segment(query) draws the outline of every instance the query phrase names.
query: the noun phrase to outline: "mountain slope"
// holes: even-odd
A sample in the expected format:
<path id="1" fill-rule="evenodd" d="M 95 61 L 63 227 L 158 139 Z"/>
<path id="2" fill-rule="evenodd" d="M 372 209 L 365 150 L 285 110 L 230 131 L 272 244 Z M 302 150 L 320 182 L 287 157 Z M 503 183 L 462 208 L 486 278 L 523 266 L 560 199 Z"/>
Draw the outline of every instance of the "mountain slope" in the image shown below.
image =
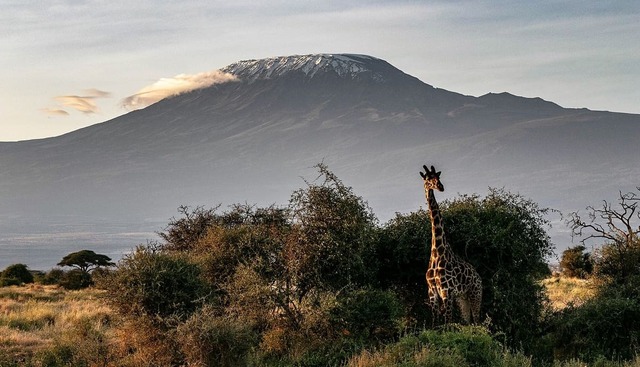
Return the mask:
<path id="1" fill-rule="evenodd" d="M 416 210 L 424 201 L 418 170 L 425 163 L 438 165 L 447 189 L 442 198 L 462 193 L 485 192 L 489 185 L 523 193 L 543 205 L 565 210 L 582 208 L 639 184 L 640 170 L 638 142 L 640 138 L 640 116 L 564 108 L 538 98 L 524 98 L 505 93 L 471 97 L 433 87 L 397 69 L 385 61 L 370 56 L 321 54 L 241 61 L 220 70 L 236 75 L 237 80 L 165 99 L 149 107 L 59 137 L 14 143 L 0 143 L 0 224 L 11 225 L 14 218 L 34 222 L 91 220 L 107 224 L 116 221 L 167 220 L 179 205 L 213 205 L 247 201 L 264 205 L 287 202 L 290 192 L 304 184 L 300 177 L 314 178 L 313 164 L 323 161 L 367 200 L 384 220 L 396 211 Z"/>

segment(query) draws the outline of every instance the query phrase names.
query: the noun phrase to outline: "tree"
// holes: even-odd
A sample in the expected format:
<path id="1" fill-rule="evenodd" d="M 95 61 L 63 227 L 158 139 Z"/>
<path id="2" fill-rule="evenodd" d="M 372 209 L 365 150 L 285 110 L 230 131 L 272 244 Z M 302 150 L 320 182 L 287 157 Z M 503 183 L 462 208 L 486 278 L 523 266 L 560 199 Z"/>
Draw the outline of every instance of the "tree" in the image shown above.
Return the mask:
<path id="1" fill-rule="evenodd" d="M 593 264 L 590 253 L 584 252 L 586 248 L 581 245 L 571 247 L 563 251 L 560 263 L 561 270 L 563 275 L 570 277 L 587 278 L 592 272 L 593 268 Z"/>
<path id="2" fill-rule="evenodd" d="M 209 291 L 200 276 L 201 272 L 197 265 L 192 263 L 183 254 L 172 254 L 149 247 L 139 247 L 132 253 L 127 255 L 121 260 L 117 269 L 101 278 L 98 286 L 106 290 L 110 294 L 108 302 L 123 314 L 135 318 L 146 317 L 161 326 L 173 319 L 186 320 L 205 300 Z"/>
<path id="3" fill-rule="evenodd" d="M 192 249 L 200 239 L 206 235 L 209 229 L 219 221 L 221 216 L 216 214 L 218 207 L 207 209 L 199 206 L 193 209 L 184 205 L 177 208 L 182 217 L 171 219 L 164 232 L 158 233 L 161 238 L 165 241 L 165 248 L 169 250 L 180 251 L 184 251 Z"/>
<path id="4" fill-rule="evenodd" d="M 546 232 L 548 209 L 539 208 L 537 204 L 519 195 L 496 189 L 491 189 L 485 198 L 475 195 L 464 195 L 441 204 L 445 230 L 448 242 L 455 252 L 471 263 L 481 276 L 483 284 L 483 303 L 480 314 L 489 316 L 493 328 L 505 333 L 512 346 L 535 339 L 543 309 L 544 293 L 538 280 L 549 272 L 545 260 L 552 252 L 553 247 Z M 378 259 L 386 259 L 381 264 L 378 278 L 389 283 L 402 294 L 404 299 L 410 302 L 416 312 L 412 315 L 418 322 L 423 321 L 425 316 L 420 310 L 425 310 L 424 301 L 428 295 L 424 276 L 427 266 L 431 236 L 428 212 L 420 211 L 404 215 L 399 215 L 384 227 Z"/>
<path id="5" fill-rule="evenodd" d="M 299 282 L 298 286 L 302 296 L 307 291 L 314 288 L 336 291 L 350 284 L 365 284 L 376 273 L 367 260 L 373 252 L 377 231 L 377 220 L 371 209 L 365 201 L 354 193 L 352 188 L 345 185 L 323 163 L 316 165 L 320 176 L 313 182 L 307 182 L 307 187 L 296 191 L 291 195 L 290 204 L 294 224 L 299 231 L 296 256 L 299 266 L 297 270 Z"/>
<path id="6" fill-rule="evenodd" d="M 99 267 L 107 267 L 115 265 L 108 256 L 94 253 L 96 252 L 89 250 L 82 250 L 67 255 L 56 265 L 61 266 L 68 266 L 77 268 L 84 273 L 88 273 L 92 270 Z"/>
<path id="7" fill-rule="evenodd" d="M 598 208 L 590 206 L 586 208 L 588 219 L 583 219 L 578 212 L 571 213 L 568 222 L 574 236 L 582 237 L 581 241 L 582 245 L 589 241 L 601 241 L 602 248 L 596 253 L 594 270 L 597 275 L 611 279 L 617 282 L 624 282 L 628 277 L 640 274 L 640 211 L 638 207 L 640 198 L 636 192 L 624 193 L 620 192 L 616 206 L 604 200 L 602 206 Z"/>
<path id="8" fill-rule="evenodd" d="M 7 267 L 2 273 L 0 277 L 0 283 L 3 285 L 17 285 L 30 283 L 34 283 L 34 278 L 31 272 L 29 271 L 27 266 L 23 264 L 14 264 Z"/>

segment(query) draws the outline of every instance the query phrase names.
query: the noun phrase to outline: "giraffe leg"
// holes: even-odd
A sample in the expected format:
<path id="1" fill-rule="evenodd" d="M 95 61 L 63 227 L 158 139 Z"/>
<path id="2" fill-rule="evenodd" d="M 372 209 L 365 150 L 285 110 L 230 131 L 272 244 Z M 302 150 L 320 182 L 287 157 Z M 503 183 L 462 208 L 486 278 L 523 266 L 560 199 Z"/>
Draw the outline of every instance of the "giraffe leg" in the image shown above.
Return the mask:
<path id="1" fill-rule="evenodd" d="M 430 287 L 428 288 L 429 304 L 430 308 L 432 317 L 431 316 L 432 328 L 437 324 L 437 323 L 440 313 L 438 294 Z"/>
<path id="2" fill-rule="evenodd" d="M 459 296 L 456 300 L 461 313 L 461 315 L 466 324 L 471 324 L 471 303 L 469 299 L 468 299 L 466 295 L 461 295 L 463 296 Z"/>
<path id="3" fill-rule="evenodd" d="M 451 323 L 453 320 L 453 305 L 450 299 L 443 299 L 443 305 L 444 323 L 445 325 Z"/>
<path id="4" fill-rule="evenodd" d="M 473 320 L 473 323 L 478 324 L 481 322 L 480 317 L 480 311 L 482 300 L 482 286 L 480 285 L 470 297 L 470 304 L 471 312 Z"/>

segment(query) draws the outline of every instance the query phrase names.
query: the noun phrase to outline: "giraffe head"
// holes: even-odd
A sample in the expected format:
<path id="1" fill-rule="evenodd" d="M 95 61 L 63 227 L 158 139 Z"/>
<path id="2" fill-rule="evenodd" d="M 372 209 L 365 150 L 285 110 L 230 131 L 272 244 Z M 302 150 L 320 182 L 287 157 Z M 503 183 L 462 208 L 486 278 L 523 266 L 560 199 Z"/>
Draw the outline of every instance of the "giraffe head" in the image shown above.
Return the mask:
<path id="1" fill-rule="evenodd" d="M 436 171 L 433 165 L 430 170 L 425 164 L 423 167 L 426 172 L 420 172 L 421 177 L 423 178 L 425 191 L 430 190 L 444 191 L 444 187 L 440 180 L 440 176 L 441 172 L 436 172 Z"/>

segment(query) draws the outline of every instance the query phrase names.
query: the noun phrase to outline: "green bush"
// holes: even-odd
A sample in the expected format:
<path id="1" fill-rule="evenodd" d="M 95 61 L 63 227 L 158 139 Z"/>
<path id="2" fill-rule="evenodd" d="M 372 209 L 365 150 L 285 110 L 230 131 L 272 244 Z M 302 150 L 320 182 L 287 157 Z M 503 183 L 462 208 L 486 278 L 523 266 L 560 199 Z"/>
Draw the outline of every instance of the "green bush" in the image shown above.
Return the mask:
<path id="1" fill-rule="evenodd" d="M 376 351 L 364 351 L 352 357 L 347 364 L 348 367 L 390 367 L 394 366 L 415 367 L 431 366 L 436 367 L 442 366 L 446 367 L 450 366 L 463 367 L 467 366 L 524 367 L 532 365 L 531 359 L 520 353 L 514 353 L 510 352 L 492 337 L 488 330 L 483 328 L 465 326 L 467 327 L 455 327 L 451 330 L 425 330 L 413 335 L 406 335 L 395 343 L 389 344 Z"/>
<path id="2" fill-rule="evenodd" d="M 476 195 L 464 196 L 442 203 L 441 208 L 448 242 L 455 252 L 473 265 L 481 276 L 483 284 L 483 301 L 480 317 L 489 316 L 492 329 L 506 333 L 508 345 L 517 346 L 527 345 L 538 337 L 541 327 L 539 321 L 544 311 L 543 304 L 545 298 L 543 289 L 538 280 L 549 273 L 545 260 L 551 253 L 553 247 L 545 230 L 548 223 L 544 216 L 549 210 L 539 208 L 536 204 L 518 195 L 499 190 L 492 189 L 485 198 Z M 429 325 L 428 308 L 425 304 L 427 293 L 425 275 L 430 254 L 431 234 L 429 214 L 425 210 L 405 215 L 398 215 L 383 228 L 377 258 L 381 260 L 378 277 L 381 283 L 397 290 L 411 311 L 410 316 L 416 320 L 418 326 Z"/>
<path id="3" fill-rule="evenodd" d="M 578 307 L 572 307 L 565 309 L 557 315 L 553 321 L 554 332 L 552 336 L 557 355 L 567 357 L 576 357 L 590 361 L 602 356 L 609 358 L 622 359 L 629 359 L 635 356 L 640 348 L 640 300 L 630 298 L 607 295 L 597 297 L 586 302 Z"/>
<path id="4" fill-rule="evenodd" d="M 185 320 L 201 305 L 208 293 L 205 285 L 200 276 L 200 269 L 185 257 L 156 251 L 149 247 L 139 247 L 132 253 L 123 258 L 116 269 L 101 279 L 99 287 L 106 289 L 108 294 L 107 301 L 123 314 L 131 317 L 147 316 L 161 323 L 165 323 L 171 319 Z"/>
<path id="5" fill-rule="evenodd" d="M 248 326 L 234 319 L 223 316 L 210 307 L 204 307 L 196 312 L 184 323 L 177 328 L 177 340 L 188 364 L 192 366 L 235 366 L 246 365 L 248 354 L 253 346 L 257 344 L 257 336 Z"/>
<path id="6" fill-rule="evenodd" d="M 58 268 L 53 268 L 55 269 L 52 269 L 44 275 L 41 279 L 41 284 L 46 285 L 52 285 L 59 284 L 60 282 L 63 278 L 65 273 L 62 269 Z"/>
<path id="7" fill-rule="evenodd" d="M 34 282 L 33 274 L 29 271 L 27 266 L 23 264 L 14 264 L 7 267 L 2 273 L 0 277 L 0 285 L 4 286 L 13 285 L 18 285 L 32 283 Z"/>
<path id="8" fill-rule="evenodd" d="M 586 278 L 593 272 L 593 264 L 590 253 L 584 253 L 585 247 L 581 245 L 577 246 L 571 247 L 564 251 L 563 251 L 560 263 L 561 270 L 563 275 L 571 277 Z"/>
<path id="9" fill-rule="evenodd" d="M 623 284 L 629 278 L 635 276 L 640 275 L 640 240 L 636 239 L 635 241 L 620 243 L 609 243 L 605 244 L 596 252 L 595 256 L 594 273 L 599 278 L 612 281 L 618 284 Z"/>
<path id="10" fill-rule="evenodd" d="M 77 290 L 87 288 L 93 284 L 92 278 L 90 274 L 85 272 L 78 269 L 74 269 L 64 273 L 59 281 L 59 285 L 66 289 L 71 290 Z"/>
<path id="11" fill-rule="evenodd" d="M 365 339 L 389 339 L 397 335 L 401 328 L 401 319 L 403 315 L 403 308 L 395 294 L 389 291 L 370 289 L 358 289 L 349 291 L 344 291 L 337 297 L 337 306 L 331 310 L 332 321 L 344 329 L 343 332 L 356 337 L 360 337 Z"/>

